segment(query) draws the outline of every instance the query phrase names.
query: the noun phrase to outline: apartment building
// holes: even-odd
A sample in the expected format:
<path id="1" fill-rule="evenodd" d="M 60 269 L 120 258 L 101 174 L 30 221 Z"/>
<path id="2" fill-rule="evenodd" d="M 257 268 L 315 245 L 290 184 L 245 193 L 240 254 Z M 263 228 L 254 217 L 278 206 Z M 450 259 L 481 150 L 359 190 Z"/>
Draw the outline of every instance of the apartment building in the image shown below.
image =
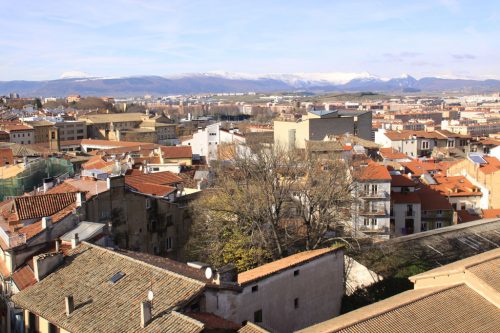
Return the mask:
<path id="1" fill-rule="evenodd" d="M 200 129 L 190 137 L 180 142 L 184 146 L 192 146 L 192 153 L 200 156 L 206 158 L 207 162 L 218 159 L 218 147 L 221 143 L 240 144 L 244 144 L 246 141 L 245 137 L 234 130 L 224 130 L 221 123 L 207 125 L 204 129 Z"/>
<path id="2" fill-rule="evenodd" d="M 58 130 L 59 141 L 69 141 L 87 139 L 87 125 L 85 121 L 78 121 L 64 120 L 66 121 L 56 122 L 55 126 Z"/>
<path id="3" fill-rule="evenodd" d="M 475 153 L 471 153 L 464 159 L 450 166 L 447 172 L 447 176 L 464 176 L 471 184 L 480 189 L 482 196 L 480 201 L 479 208 L 484 209 L 496 209 L 500 208 L 500 162 L 496 157 L 483 155 Z"/>
<path id="4" fill-rule="evenodd" d="M 370 235 L 387 238 L 390 236 L 390 217 L 389 219 L 390 205 L 391 177 L 388 171 L 384 166 L 370 160 L 359 162 L 354 163 L 353 177 L 355 183 L 353 195 L 358 199 L 355 205 L 355 212 L 353 215 L 353 226 L 354 230 L 363 232 Z"/>
<path id="5" fill-rule="evenodd" d="M 37 121 L 26 121 L 25 124 L 34 128 L 34 139 L 35 137 L 34 143 L 44 143 L 49 142 L 50 134 L 51 131 L 54 127 L 55 123 L 44 120 L 41 120 Z"/>
<path id="6" fill-rule="evenodd" d="M 0 126 L 1 130 L 6 132 L 9 136 L 9 142 L 15 143 L 23 145 L 28 144 L 35 144 L 35 131 L 33 127 L 19 123 L 14 123 L 10 124 L 2 123 Z"/>
<path id="7" fill-rule="evenodd" d="M 272 332 L 289 332 L 306 327 L 314 323 L 339 314 L 342 296 L 344 292 L 343 279 L 344 260 L 343 249 L 339 247 L 334 247 L 301 252 L 238 274 L 233 271 L 231 282 L 233 287 L 238 287 L 238 289 L 220 291 L 214 290 L 209 290 L 205 293 L 206 301 L 206 310 L 234 322 L 243 324 L 249 321 L 267 328 Z"/>
<path id="8" fill-rule="evenodd" d="M 469 136 L 442 130 L 438 130 L 430 132 L 422 131 L 409 131 L 405 130 L 401 131 L 387 131 L 383 129 L 379 129 L 375 134 L 375 142 L 383 146 L 383 148 L 392 148 L 412 158 L 423 157 L 430 157 L 434 149 L 437 148 L 457 149 L 464 152 L 468 151 L 470 140 Z"/>
<path id="9" fill-rule="evenodd" d="M 366 140 L 372 140 L 372 115 L 371 111 L 356 111 L 328 110 L 316 111 L 310 111 L 299 120 L 274 120 L 274 145 L 288 148 L 294 148 L 305 149 L 306 141 L 317 141 L 322 140 L 331 135 L 341 135 L 350 134 Z"/>

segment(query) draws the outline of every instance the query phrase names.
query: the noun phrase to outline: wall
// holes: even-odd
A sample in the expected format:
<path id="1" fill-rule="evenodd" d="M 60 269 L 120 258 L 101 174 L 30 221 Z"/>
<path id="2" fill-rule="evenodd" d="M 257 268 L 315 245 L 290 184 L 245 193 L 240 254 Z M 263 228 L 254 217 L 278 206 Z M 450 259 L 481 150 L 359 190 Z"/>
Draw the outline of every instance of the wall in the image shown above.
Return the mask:
<path id="1" fill-rule="evenodd" d="M 14 143 L 23 144 L 34 144 L 35 142 L 34 134 L 34 130 L 29 130 L 25 131 L 14 131 L 10 132 L 10 142 Z"/>
<path id="2" fill-rule="evenodd" d="M 500 173 L 499 171 L 492 173 L 486 174 L 481 171 L 478 165 L 467 159 L 465 159 L 455 164 L 454 164 L 448 169 L 447 174 L 453 176 L 463 175 L 476 186 L 480 187 L 483 194 L 483 197 L 481 201 L 480 208 L 487 209 L 500 209 Z"/>
<path id="3" fill-rule="evenodd" d="M 246 285 L 241 293 L 231 292 L 214 292 L 206 294 L 206 311 L 213 313 L 240 324 L 244 321 L 254 321 L 254 312 L 261 309 L 263 320 L 262 325 L 269 328 L 274 332 L 291 332 L 328 319 L 336 316 L 340 313 L 341 300 L 344 290 L 343 282 L 344 268 L 344 257 L 342 249 L 304 264 L 270 276 L 254 283 Z M 251 288 L 258 284 L 258 291 L 252 293 Z M 299 306 L 295 309 L 294 298 L 298 298 Z M 300 271 L 298 276 L 294 276 L 294 271 L 298 269 Z"/>
<path id="4" fill-rule="evenodd" d="M 394 221 L 394 236 L 398 237 L 405 235 L 402 230 L 406 225 L 406 219 L 413 219 L 413 233 L 421 232 L 421 203 L 402 203 L 400 204 L 393 204 L 392 209 L 392 218 Z M 406 213 L 408 204 L 412 206 L 413 215 L 408 217 Z"/>

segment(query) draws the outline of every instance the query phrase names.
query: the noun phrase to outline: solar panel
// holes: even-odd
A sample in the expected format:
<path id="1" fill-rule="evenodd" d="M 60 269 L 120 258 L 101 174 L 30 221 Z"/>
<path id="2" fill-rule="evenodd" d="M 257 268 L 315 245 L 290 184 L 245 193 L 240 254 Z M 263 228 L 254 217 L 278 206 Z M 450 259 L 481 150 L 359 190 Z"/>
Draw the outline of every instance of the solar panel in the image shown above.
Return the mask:
<path id="1" fill-rule="evenodd" d="M 469 159 L 475 163 L 478 164 L 487 164 L 487 162 L 482 156 L 478 155 L 469 155 Z"/>

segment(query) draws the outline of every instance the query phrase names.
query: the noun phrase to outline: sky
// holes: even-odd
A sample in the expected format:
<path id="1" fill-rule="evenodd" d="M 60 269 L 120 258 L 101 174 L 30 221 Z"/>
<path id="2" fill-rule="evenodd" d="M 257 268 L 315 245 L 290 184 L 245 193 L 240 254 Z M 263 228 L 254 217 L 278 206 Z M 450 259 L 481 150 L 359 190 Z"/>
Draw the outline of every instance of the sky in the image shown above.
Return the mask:
<path id="1" fill-rule="evenodd" d="M 254 73 L 365 72 L 381 77 L 397 77 L 406 73 L 418 78 L 428 76 L 471 78 L 479 79 L 494 78 L 500 79 L 500 7 L 498 0 L 455 1 L 451 0 L 387 1 L 287 0 L 247 1 L 223 0 L 187 1 L 167 0 L 80 0 L 18 1 L 2 0 L 0 10 L 0 81 L 15 80 L 41 80 L 56 79 L 66 72 L 82 72 L 92 76 L 170 75 L 180 73 L 220 71 Z"/>

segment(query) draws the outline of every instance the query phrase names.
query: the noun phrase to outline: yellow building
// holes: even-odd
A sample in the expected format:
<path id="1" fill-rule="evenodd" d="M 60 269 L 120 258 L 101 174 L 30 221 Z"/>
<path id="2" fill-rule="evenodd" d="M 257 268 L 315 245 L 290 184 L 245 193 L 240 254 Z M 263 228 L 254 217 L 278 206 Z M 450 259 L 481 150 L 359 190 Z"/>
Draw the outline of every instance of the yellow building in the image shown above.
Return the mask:
<path id="1" fill-rule="evenodd" d="M 289 149 L 293 148 L 304 149 L 306 140 L 322 140 L 326 137 L 332 135 L 343 135 L 347 133 L 370 141 L 372 137 L 372 116 L 371 111 L 355 111 L 333 110 L 324 110 L 322 111 L 311 111 L 298 120 L 278 120 L 274 121 L 274 144 Z"/>
<path id="2" fill-rule="evenodd" d="M 470 155 L 469 157 L 454 164 L 448 169 L 447 174 L 450 176 L 457 176 L 461 175 L 466 177 L 472 184 L 480 188 L 483 195 L 481 199 L 479 208 L 486 209 L 500 209 L 500 162 L 497 158 L 490 156 Z"/>

